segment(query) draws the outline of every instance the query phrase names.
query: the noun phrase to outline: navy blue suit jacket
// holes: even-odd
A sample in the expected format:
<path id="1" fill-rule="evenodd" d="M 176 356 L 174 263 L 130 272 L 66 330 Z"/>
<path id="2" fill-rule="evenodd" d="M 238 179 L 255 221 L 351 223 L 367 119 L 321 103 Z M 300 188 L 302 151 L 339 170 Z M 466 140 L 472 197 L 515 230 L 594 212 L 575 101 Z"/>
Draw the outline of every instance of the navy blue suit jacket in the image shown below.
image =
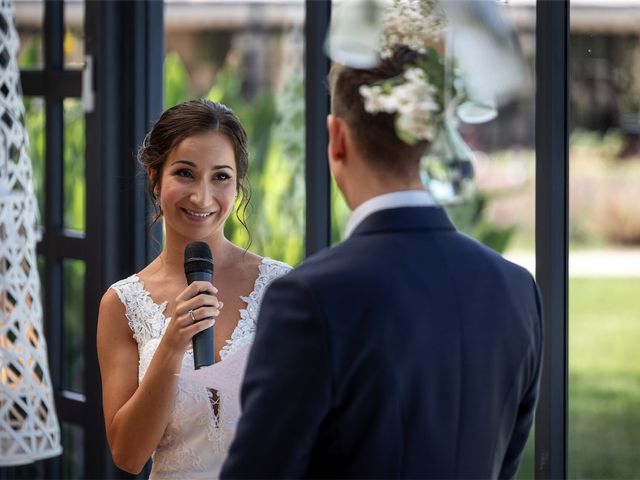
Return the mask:
<path id="1" fill-rule="evenodd" d="M 242 391 L 243 416 L 222 473 L 222 478 L 348 478 L 494 478 L 515 476 L 532 421 L 538 393 L 542 347 L 541 307 L 536 285 L 528 272 L 454 229 L 442 208 L 433 207 L 410 207 L 378 211 L 365 219 L 349 239 L 308 259 L 292 272 L 274 282 L 264 297 Z"/>

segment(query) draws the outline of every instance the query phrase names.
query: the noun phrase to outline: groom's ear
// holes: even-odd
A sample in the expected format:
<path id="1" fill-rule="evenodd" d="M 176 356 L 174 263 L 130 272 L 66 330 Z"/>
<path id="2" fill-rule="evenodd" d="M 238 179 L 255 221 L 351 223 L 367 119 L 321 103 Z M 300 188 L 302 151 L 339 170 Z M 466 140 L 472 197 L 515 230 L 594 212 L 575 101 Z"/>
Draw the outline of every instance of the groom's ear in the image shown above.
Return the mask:
<path id="1" fill-rule="evenodd" d="M 327 116 L 328 144 L 328 156 L 330 163 L 335 162 L 343 162 L 346 158 L 346 131 L 347 127 L 345 121 L 341 118 L 331 114 Z"/>

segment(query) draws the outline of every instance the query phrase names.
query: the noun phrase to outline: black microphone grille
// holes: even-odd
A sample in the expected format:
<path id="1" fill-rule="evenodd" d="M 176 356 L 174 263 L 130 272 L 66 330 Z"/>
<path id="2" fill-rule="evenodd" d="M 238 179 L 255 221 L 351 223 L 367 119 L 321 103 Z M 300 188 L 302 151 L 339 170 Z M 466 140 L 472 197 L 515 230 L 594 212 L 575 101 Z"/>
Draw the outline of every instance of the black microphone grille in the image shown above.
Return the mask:
<path id="1" fill-rule="evenodd" d="M 213 271 L 213 260 L 210 248 L 208 244 L 204 242 L 191 242 L 186 246 L 184 253 L 184 259 L 185 271 L 189 270 L 190 271 Z"/>

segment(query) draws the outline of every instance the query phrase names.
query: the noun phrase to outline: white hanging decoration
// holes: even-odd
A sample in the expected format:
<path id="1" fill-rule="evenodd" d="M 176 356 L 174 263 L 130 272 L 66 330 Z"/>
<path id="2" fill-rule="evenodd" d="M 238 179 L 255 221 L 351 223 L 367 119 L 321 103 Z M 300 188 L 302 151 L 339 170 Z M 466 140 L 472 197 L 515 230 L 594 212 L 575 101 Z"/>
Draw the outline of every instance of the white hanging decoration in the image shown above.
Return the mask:
<path id="1" fill-rule="evenodd" d="M 38 206 L 32 183 L 32 167 L 27 151 L 28 138 L 24 122 L 24 107 L 21 95 L 20 76 L 16 58 L 19 44 L 19 39 L 13 23 L 14 9 L 13 1 L 1 0 L 0 5 L 0 466 L 24 464 L 61 454 L 60 433 L 48 367 L 46 344 L 42 326 L 42 309 L 40 297 L 40 282 L 36 260 Z"/>

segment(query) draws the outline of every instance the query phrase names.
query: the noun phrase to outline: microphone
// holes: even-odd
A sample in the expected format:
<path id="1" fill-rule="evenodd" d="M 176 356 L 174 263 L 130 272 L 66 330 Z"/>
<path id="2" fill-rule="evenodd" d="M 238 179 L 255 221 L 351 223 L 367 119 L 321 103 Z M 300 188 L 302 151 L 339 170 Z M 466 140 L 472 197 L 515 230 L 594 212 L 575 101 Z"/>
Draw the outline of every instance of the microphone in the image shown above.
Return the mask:
<path id="1" fill-rule="evenodd" d="M 186 247 L 184 253 L 184 267 L 186 279 L 189 285 L 195 281 L 206 281 L 213 283 L 214 264 L 211 252 L 207 243 L 201 242 L 191 242 Z M 214 332 L 212 326 L 194 335 L 192 340 L 194 363 L 194 368 L 199 369 L 200 367 L 212 365 L 214 362 L 214 351 L 213 346 Z"/>

